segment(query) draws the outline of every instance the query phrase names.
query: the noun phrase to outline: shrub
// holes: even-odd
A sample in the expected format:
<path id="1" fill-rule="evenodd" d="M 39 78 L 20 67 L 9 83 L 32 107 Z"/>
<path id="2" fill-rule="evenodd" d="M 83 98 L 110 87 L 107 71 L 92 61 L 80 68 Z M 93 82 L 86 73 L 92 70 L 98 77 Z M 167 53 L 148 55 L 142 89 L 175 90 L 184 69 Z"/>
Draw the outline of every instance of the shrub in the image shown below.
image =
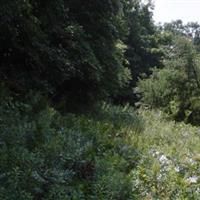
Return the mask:
<path id="1" fill-rule="evenodd" d="M 129 111 L 124 111 L 120 108 L 110 107 L 106 112 L 111 115 L 103 119 L 98 116 L 94 119 L 81 115 L 69 114 L 62 116 L 52 108 L 48 106 L 33 112 L 38 102 L 36 99 L 28 104 L 15 102 L 12 98 L 4 98 L 0 106 L 0 198 L 10 200 L 21 199 L 28 200 L 41 199 L 45 200 L 56 199 L 60 200 L 69 199 L 75 200 L 82 199 L 131 199 L 131 191 L 129 173 L 137 164 L 140 157 L 130 140 L 130 136 L 135 132 L 127 129 L 124 135 L 126 124 L 129 126 L 131 122 L 135 123 L 136 117 Z M 123 123 L 119 123 L 121 119 Z"/>

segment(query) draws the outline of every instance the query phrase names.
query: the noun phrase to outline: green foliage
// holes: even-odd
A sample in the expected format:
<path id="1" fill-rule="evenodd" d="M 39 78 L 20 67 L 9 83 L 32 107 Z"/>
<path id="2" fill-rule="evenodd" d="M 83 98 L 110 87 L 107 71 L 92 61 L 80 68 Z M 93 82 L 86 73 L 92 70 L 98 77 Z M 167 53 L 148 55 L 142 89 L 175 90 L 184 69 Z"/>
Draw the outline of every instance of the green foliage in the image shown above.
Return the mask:
<path id="1" fill-rule="evenodd" d="M 137 199 L 183 199 L 187 200 L 199 198 L 200 170 L 199 172 L 200 161 L 199 157 L 200 153 L 199 148 L 200 137 L 199 132 L 199 128 L 184 124 L 166 120 L 166 114 L 157 110 L 144 110 L 140 109 L 140 115 L 143 116 L 144 122 L 144 130 L 143 134 L 138 134 L 134 140 L 138 148 L 142 154 L 140 161 L 136 169 L 132 171 L 133 190 Z"/>
<path id="2" fill-rule="evenodd" d="M 173 33 L 173 35 L 175 35 L 184 36 L 188 38 L 192 38 L 194 42 L 195 47 L 199 50 L 199 46 L 200 32 L 200 24 L 199 24 L 196 22 L 189 22 L 186 24 L 184 24 L 182 20 L 177 20 L 169 23 L 165 23 L 162 28 L 165 31 Z"/>
<path id="3" fill-rule="evenodd" d="M 200 86 L 199 82 L 200 78 L 199 69 L 199 57 L 194 47 L 189 39 L 182 37 L 178 37 L 173 44 L 168 50 L 168 58 L 164 61 L 165 67 L 159 70 L 160 69 L 153 70 L 152 74 L 149 78 L 145 79 L 139 81 L 138 86 L 142 94 L 142 102 L 151 106 L 155 108 L 162 108 L 178 120 L 184 120 L 195 124 L 199 124 L 199 111 L 198 104 L 194 102 L 198 101 L 200 93 Z"/>
<path id="4" fill-rule="evenodd" d="M 180 21 L 173 22 L 157 28 L 153 23 L 152 14 L 152 4 L 150 0 L 146 4 L 139 0 L 51 0 L 47 1 L 35 0 L 2 0 L 0 10 L 0 140 L 0 199 L 9 200 L 123 200 L 146 199 L 199 199 L 200 170 L 199 129 L 188 125 L 165 121 L 168 115 L 163 120 L 162 112 L 142 110 L 137 111 L 128 105 L 122 106 L 115 106 L 105 103 L 100 107 L 102 100 L 117 103 L 135 102 L 135 93 L 134 88 L 139 78 L 138 88 L 142 95 L 142 103 L 146 105 L 164 110 L 177 120 L 184 120 L 198 125 L 200 121 L 200 87 L 199 24 L 191 23 L 186 26 Z"/>
<path id="5" fill-rule="evenodd" d="M 141 118 L 140 118 L 136 115 L 136 111 L 131 107 L 128 105 L 122 107 L 122 106 L 112 106 L 107 104 L 103 104 L 102 110 L 99 114 L 98 118 L 99 118 L 102 120 L 111 122 L 116 128 L 124 127 L 127 129 L 134 131 L 135 133 L 139 133 L 142 132 L 142 125 L 143 123 Z"/>
<path id="6" fill-rule="evenodd" d="M 86 1 L 74 0 L 67 1 L 59 0 L 53 1 L 10 0 L 3 1 L 0 10 L 0 41 L 1 45 L 0 50 L 1 59 L 0 70 L 0 78 L 13 92 L 23 96 L 30 90 L 39 91 L 48 95 L 56 103 L 65 101 L 68 108 L 75 107 L 79 104 L 83 105 L 92 103 L 115 93 L 125 85 L 130 79 L 128 69 L 123 67 L 124 58 L 122 50 L 116 45 L 120 39 L 124 37 L 126 30 L 122 17 L 123 13 L 121 9 L 122 5 L 120 0 L 114 1 Z"/>
<path id="7" fill-rule="evenodd" d="M 14 102 L 12 98 L 2 97 L 0 109 L 0 198 L 10 200 L 26 199 L 27 200 L 40 199 L 45 200 L 56 199 L 60 200 L 69 199 L 76 200 L 83 199 L 114 199 L 131 199 L 132 193 L 131 186 L 130 171 L 137 165 L 139 158 L 139 154 L 129 139 L 132 134 L 136 134 L 135 130 L 130 130 L 134 123 L 137 129 L 142 129 L 138 123 L 137 116 L 126 108 L 121 108 L 106 106 L 102 109 L 102 113 L 94 119 L 84 116 L 77 116 L 73 114 L 69 114 L 62 116 L 52 108 L 48 106 L 36 110 L 39 101 L 38 97 L 32 100 L 29 104 Z M 108 112 L 111 115 L 106 118 L 102 119 L 103 116 L 107 116 Z"/>
<path id="8" fill-rule="evenodd" d="M 150 74 L 150 67 L 162 66 L 162 58 L 164 53 L 161 47 L 165 39 L 165 35 L 154 25 L 152 17 L 152 11 L 153 7 L 150 0 L 146 5 L 141 0 L 137 1 L 133 0 L 110 0 L 106 1 L 90 0 L 85 1 L 77 0 L 70 0 L 66 1 L 60 0 L 51 1 L 31 0 L 9 0 L 3 1 L 0 10 L 0 57 L 1 61 L 0 68 L 0 77 L 2 82 L 16 95 L 23 98 L 31 90 L 42 93 L 49 97 L 57 109 L 62 110 L 73 111 L 86 110 L 100 101 L 110 99 L 117 103 L 134 103 L 136 97 L 133 91 L 139 76 L 140 78 L 143 73 Z"/>
<path id="9" fill-rule="evenodd" d="M 163 199 L 176 199 L 180 198 L 189 199 L 196 199 L 198 196 L 200 175 L 199 168 L 199 142 L 200 140 L 198 128 L 182 123 L 178 124 L 174 122 L 170 122 L 166 120 L 166 115 L 159 111 L 138 110 L 138 115 L 130 106 L 120 107 L 104 104 L 99 112 L 88 115 L 81 115 L 69 114 L 61 115 L 51 107 L 46 104 L 41 107 L 37 102 L 41 102 L 39 95 L 35 95 L 29 103 L 20 103 L 15 101 L 4 92 L 1 96 L 0 117 L 0 199 L 13 200 L 21 199 L 32 200 L 36 199 L 40 200 L 52 200 L 56 199 L 61 200 L 69 199 L 74 200 L 95 200 L 99 199 L 104 200 L 118 200 L 125 199 L 129 200 L 154 198 Z"/>
<path id="10" fill-rule="evenodd" d="M 137 98 L 134 92 L 133 88 L 135 87 L 139 77 L 140 77 L 144 74 L 149 75 L 150 73 L 150 68 L 157 66 L 163 66 L 161 61 L 164 54 L 162 47 L 161 49 L 161 44 L 165 43 L 165 35 L 161 33 L 153 23 L 152 14 L 152 4 L 149 0 L 149 3 L 145 4 L 141 1 L 137 1 L 129 0 L 124 3 L 124 13 L 126 25 L 128 28 L 128 32 L 127 36 L 124 40 L 124 42 L 127 46 L 125 53 L 125 56 L 128 62 L 126 65 L 128 65 L 131 71 L 132 79 L 129 84 L 124 87 L 118 94 L 114 99 L 117 103 L 128 103 L 134 104 Z"/>

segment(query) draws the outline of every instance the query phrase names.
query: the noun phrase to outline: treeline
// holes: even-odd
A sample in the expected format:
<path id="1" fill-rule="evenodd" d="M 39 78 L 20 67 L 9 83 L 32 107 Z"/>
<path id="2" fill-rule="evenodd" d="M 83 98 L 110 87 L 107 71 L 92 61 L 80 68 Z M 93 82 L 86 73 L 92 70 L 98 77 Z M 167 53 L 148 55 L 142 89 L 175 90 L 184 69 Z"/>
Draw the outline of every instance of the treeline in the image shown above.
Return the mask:
<path id="1" fill-rule="evenodd" d="M 89 0 L 85 1 L 77 0 L 67 0 L 69 1 L 57 0 L 46 1 L 18 0 L 12 1 L 8 1 L 3 1 L 0 10 L 0 50 L 1 54 L 0 73 L 1 82 L 16 96 L 23 98 L 30 91 L 40 93 L 45 96 L 54 104 L 59 108 L 73 111 L 78 105 L 82 106 L 90 106 L 99 101 L 104 100 L 108 100 L 117 103 L 134 102 L 133 88 L 138 80 L 138 76 L 143 73 L 148 73 L 150 68 L 156 66 L 160 66 L 163 53 L 159 46 L 163 41 L 160 32 L 153 23 L 152 16 L 152 3 L 144 4 L 140 1 L 130 0 L 126 1 L 122 0 Z"/>
<path id="2" fill-rule="evenodd" d="M 153 70 L 151 76 L 145 79 L 141 79 L 138 84 L 139 90 L 142 93 L 141 98 L 142 96 L 141 102 L 154 108 L 158 108 L 163 110 L 166 112 L 177 121 L 183 121 L 191 123 L 199 126 L 200 120 L 199 116 L 200 112 L 200 62 L 200 27 L 198 23 L 189 23 L 184 25 L 180 19 L 171 23 L 166 23 L 162 28 L 162 32 L 171 35 L 171 42 L 164 47 L 165 51 L 165 55 L 163 61 L 163 68 L 160 69 L 156 68 Z"/>
<path id="3" fill-rule="evenodd" d="M 185 25 L 179 20 L 161 25 L 155 25 L 152 18 L 153 8 L 151 1 L 145 4 L 138 0 L 115 0 L 92 1 L 70 0 L 66 1 L 60 0 L 42 1 L 16 0 L 14 1 L 3 1 L 0 10 L 0 54 L 1 58 L 0 67 L 0 75 L 1 85 L 8 90 L 13 97 L 22 100 L 27 99 L 35 94 L 41 94 L 43 101 L 47 101 L 55 108 L 63 112 L 84 112 L 102 101 L 110 102 L 116 104 L 124 104 L 128 103 L 134 105 L 142 96 L 142 101 L 152 106 L 159 107 L 173 107 L 165 109 L 179 120 L 195 121 L 196 106 L 192 108 L 198 98 L 199 79 L 198 62 L 200 47 L 200 27 L 198 23 L 189 23 Z M 144 80 L 140 81 L 138 90 L 138 80 Z M 150 79 L 145 79 L 151 75 Z"/>

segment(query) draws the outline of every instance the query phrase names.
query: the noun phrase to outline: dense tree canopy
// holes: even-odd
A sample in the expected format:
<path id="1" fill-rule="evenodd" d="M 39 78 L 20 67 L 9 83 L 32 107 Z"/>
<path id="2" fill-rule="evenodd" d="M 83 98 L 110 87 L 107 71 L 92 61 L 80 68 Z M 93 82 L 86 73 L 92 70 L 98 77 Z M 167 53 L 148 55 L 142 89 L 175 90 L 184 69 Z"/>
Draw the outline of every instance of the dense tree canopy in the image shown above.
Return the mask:
<path id="1" fill-rule="evenodd" d="M 139 75 L 143 73 L 149 73 L 149 68 L 160 65 L 161 57 L 162 53 L 159 49 L 159 33 L 153 23 L 152 18 L 151 4 L 143 4 L 139 1 L 132 0 L 126 1 L 120 0 L 90 1 L 72 0 L 66 1 L 60 0 L 42 1 L 38 0 L 34 1 L 29 0 L 25 1 L 20 0 L 8 1 L 4 1 L 0 9 L 1 16 L 0 17 L 1 66 L 0 73 L 1 81 L 16 94 L 24 95 L 30 90 L 39 91 L 46 94 L 55 102 L 65 101 L 70 108 L 70 102 L 77 102 L 74 104 L 84 104 L 107 98 L 115 98 L 126 102 L 133 101 L 133 96 L 132 92 Z"/>
<path id="2" fill-rule="evenodd" d="M 130 78 L 128 70 L 123 65 L 124 60 L 122 51 L 117 45 L 124 34 L 124 22 L 121 21 L 123 15 L 122 8 L 122 2 L 118 1 L 82 1 L 78 0 L 68 1 L 59 0 L 55 1 L 27 1 L 17 0 L 15 1 L 4 1 L 0 9 L 1 17 L 0 23 L 1 63 L 1 68 L 0 73 L 1 79 L 9 88 L 18 93 L 26 93 L 29 89 L 38 90 L 47 93 L 52 96 L 57 100 L 64 96 L 67 98 L 71 98 L 78 102 L 99 99 L 115 92 L 125 84 Z"/>

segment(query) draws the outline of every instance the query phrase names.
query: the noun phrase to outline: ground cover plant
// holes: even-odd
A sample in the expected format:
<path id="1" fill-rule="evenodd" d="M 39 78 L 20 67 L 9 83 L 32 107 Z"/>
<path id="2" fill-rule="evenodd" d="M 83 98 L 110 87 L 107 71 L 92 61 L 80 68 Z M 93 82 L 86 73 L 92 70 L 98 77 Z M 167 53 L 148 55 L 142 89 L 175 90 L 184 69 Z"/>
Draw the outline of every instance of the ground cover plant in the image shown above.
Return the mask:
<path id="1" fill-rule="evenodd" d="M 143 133 L 136 136 L 133 140 L 136 147 L 142 154 L 142 156 L 136 170 L 133 170 L 133 177 L 134 190 L 138 192 L 138 199 L 175 199 L 179 200 L 184 199 L 191 199 L 198 200 L 200 196 L 200 131 L 199 127 L 195 127 L 181 123 L 177 123 L 174 121 L 170 121 L 166 119 L 168 116 L 160 111 L 140 110 L 140 115 L 143 116 L 145 123 L 145 129 Z"/>

